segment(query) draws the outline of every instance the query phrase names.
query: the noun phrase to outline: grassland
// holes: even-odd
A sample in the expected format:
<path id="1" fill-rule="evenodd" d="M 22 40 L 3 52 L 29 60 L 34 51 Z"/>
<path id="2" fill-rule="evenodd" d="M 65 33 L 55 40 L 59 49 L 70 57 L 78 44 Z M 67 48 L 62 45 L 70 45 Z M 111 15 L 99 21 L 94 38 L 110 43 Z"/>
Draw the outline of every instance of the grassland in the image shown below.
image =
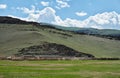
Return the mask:
<path id="1" fill-rule="evenodd" d="M 11 61 L 1 60 L 0 63 L 0 78 L 120 78 L 120 61 L 109 61 L 93 60 L 82 60 L 66 61 Z"/>
<path id="2" fill-rule="evenodd" d="M 82 52 L 91 54 L 95 56 L 96 57 L 120 57 L 120 41 L 116 40 L 111 40 L 103 38 L 96 37 L 92 36 L 84 35 L 75 34 L 71 32 L 66 31 L 62 31 L 55 29 L 39 27 L 36 27 L 31 25 L 13 24 L 0 24 L 0 56 L 7 56 L 12 55 L 18 53 L 19 50 L 23 48 L 35 45 L 39 45 L 43 43 L 43 42 L 47 42 L 61 44 L 69 47 L 75 50 Z M 69 35 L 71 35 L 71 38 L 70 36 L 66 36 Z M 63 35 L 63 34 L 67 34 L 67 35 Z"/>

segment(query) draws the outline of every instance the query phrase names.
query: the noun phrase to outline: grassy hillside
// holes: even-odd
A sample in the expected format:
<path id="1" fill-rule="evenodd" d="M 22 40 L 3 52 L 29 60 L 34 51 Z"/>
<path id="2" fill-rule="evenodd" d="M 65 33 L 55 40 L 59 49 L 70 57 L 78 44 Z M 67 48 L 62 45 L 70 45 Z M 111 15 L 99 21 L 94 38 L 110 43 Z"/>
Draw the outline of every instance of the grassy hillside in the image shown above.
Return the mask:
<path id="1" fill-rule="evenodd" d="M 71 27 L 66 27 L 54 25 L 53 26 L 59 29 L 65 30 L 72 31 L 79 34 L 88 35 L 100 37 L 110 39 L 120 40 L 120 30 L 110 29 L 99 29 L 89 28 L 85 28 Z"/>
<path id="2" fill-rule="evenodd" d="M 0 24 L 0 56 L 6 56 L 18 53 L 18 51 L 22 49 L 23 48 L 31 46 L 43 44 L 45 42 L 55 43 L 64 45 L 73 49 L 77 51 L 83 52 L 86 53 L 92 54 L 97 57 L 120 57 L 120 41 L 115 40 L 111 40 L 97 37 L 85 35 L 81 35 L 66 31 L 63 31 L 51 28 L 43 27 L 37 27 L 33 25 L 27 24 Z"/>

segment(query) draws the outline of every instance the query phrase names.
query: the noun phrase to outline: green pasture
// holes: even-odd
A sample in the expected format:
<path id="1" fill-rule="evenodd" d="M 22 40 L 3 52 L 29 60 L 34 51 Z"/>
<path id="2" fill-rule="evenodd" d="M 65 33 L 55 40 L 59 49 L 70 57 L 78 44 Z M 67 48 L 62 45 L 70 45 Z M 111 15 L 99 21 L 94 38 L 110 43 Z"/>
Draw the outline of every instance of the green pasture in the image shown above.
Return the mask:
<path id="1" fill-rule="evenodd" d="M 68 61 L 70 60 L 62 61 L 54 61 L 56 60 L 52 61 L 53 60 L 45 61 L 13 61 L 1 60 L 0 63 L 0 78 L 120 78 L 120 63 L 119 59 L 118 61 L 110 61 L 110 60 L 108 61 L 104 60 L 106 61 L 100 60 L 78 60 Z"/>

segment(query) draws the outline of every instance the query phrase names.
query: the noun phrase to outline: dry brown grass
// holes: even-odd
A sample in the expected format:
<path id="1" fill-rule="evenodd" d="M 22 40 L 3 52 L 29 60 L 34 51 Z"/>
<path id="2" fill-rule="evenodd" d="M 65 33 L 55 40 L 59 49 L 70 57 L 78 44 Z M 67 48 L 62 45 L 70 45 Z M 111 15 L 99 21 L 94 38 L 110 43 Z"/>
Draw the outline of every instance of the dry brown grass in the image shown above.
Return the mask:
<path id="1" fill-rule="evenodd" d="M 4 78 L 1 74 L 0 77 L 0 78 Z"/>

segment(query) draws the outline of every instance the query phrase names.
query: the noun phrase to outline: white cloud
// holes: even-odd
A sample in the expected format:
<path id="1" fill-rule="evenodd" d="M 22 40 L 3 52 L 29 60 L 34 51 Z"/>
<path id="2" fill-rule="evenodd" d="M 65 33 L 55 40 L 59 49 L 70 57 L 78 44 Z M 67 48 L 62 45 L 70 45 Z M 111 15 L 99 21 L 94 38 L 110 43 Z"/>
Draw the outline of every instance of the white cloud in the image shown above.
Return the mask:
<path id="1" fill-rule="evenodd" d="M 52 23 L 54 24 L 63 26 L 68 27 L 84 27 L 86 24 L 83 22 L 75 19 L 67 18 L 64 20 L 63 21 L 60 17 L 56 16 L 59 17 L 53 22 Z"/>
<path id="2" fill-rule="evenodd" d="M 17 10 L 22 10 L 23 12 L 28 14 L 36 12 L 35 11 L 35 6 L 30 6 L 33 8 L 31 9 L 24 7 L 17 7 Z"/>
<path id="3" fill-rule="evenodd" d="M 91 27 L 101 29 L 120 29 L 120 14 L 117 13 L 113 11 L 114 12 L 106 12 L 99 14 L 93 15 L 95 16 L 91 16 L 82 22 L 87 22 L 86 28 L 87 27 Z"/>
<path id="4" fill-rule="evenodd" d="M 57 9 L 62 9 L 60 7 L 56 6 L 54 7 Z"/>
<path id="5" fill-rule="evenodd" d="M 88 14 L 85 12 L 76 12 L 75 14 L 78 16 L 86 16 Z"/>
<path id="6" fill-rule="evenodd" d="M 32 9 L 29 9 L 24 7 L 24 10 L 23 8 L 18 10 L 21 10 L 25 13 L 29 15 L 25 18 L 23 18 L 21 19 L 32 21 L 39 22 L 43 22 L 55 24 L 68 27 L 85 27 L 90 28 L 90 27 L 94 28 L 103 29 L 120 29 L 120 14 L 117 13 L 113 11 L 114 12 L 106 12 L 99 14 L 97 14 L 93 16 L 91 16 L 84 20 L 79 20 L 68 18 L 67 18 L 64 20 L 62 20 L 60 16 L 56 15 L 56 11 L 52 8 L 51 7 L 47 7 L 41 10 L 36 10 L 35 7 L 32 7 Z"/>
<path id="7" fill-rule="evenodd" d="M 0 4 L 0 9 L 6 9 L 7 7 L 7 5 L 5 4 Z"/>
<path id="8" fill-rule="evenodd" d="M 28 15 L 26 18 L 21 18 L 26 20 L 29 21 L 36 21 L 36 23 L 39 16 L 39 10 L 36 10 L 35 5 L 34 7 L 32 4 L 31 9 L 24 7 L 18 7 L 15 9 L 19 10 Z"/>
<path id="9" fill-rule="evenodd" d="M 21 10 L 25 13 L 29 15 L 25 18 L 25 19 L 29 21 L 41 22 L 52 23 L 54 21 L 56 21 L 54 20 L 58 17 L 55 15 L 56 12 L 53 8 L 49 7 L 47 7 L 41 10 L 36 10 L 35 7 L 31 7 L 33 8 L 31 9 L 25 7 L 21 7 L 23 8 L 18 8 L 16 9 Z"/>
<path id="10" fill-rule="evenodd" d="M 97 14 L 93 16 L 91 16 L 86 19 L 82 21 L 74 19 L 67 18 L 64 20 L 61 19 L 60 23 L 59 21 L 53 23 L 56 24 L 63 25 L 63 26 L 78 27 L 84 27 L 89 28 L 93 27 L 91 28 L 104 29 L 120 29 L 120 14 L 117 13 L 113 11 L 114 12 L 106 12 L 99 14 Z"/>
<path id="11" fill-rule="evenodd" d="M 40 1 L 42 2 L 40 3 L 44 6 L 49 6 L 49 2 Z"/>
<path id="12" fill-rule="evenodd" d="M 39 16 L 38 20 L 39 22 L 43 22 L 52 23 L 54 20 L 55 22 L 55 20 L 57 16 L 55 15 L 56 11 L 52 8 L 51 7 L 47 7 L 45 8 L 39 12 Z"/>
<path id="13" fill-rule="evenodd" d="M 57 4 L 56 8 L 59 9 L 69 7 L 71 6 L 67 3 L 69 1 L 67 0 L 56 0 Z"/>

